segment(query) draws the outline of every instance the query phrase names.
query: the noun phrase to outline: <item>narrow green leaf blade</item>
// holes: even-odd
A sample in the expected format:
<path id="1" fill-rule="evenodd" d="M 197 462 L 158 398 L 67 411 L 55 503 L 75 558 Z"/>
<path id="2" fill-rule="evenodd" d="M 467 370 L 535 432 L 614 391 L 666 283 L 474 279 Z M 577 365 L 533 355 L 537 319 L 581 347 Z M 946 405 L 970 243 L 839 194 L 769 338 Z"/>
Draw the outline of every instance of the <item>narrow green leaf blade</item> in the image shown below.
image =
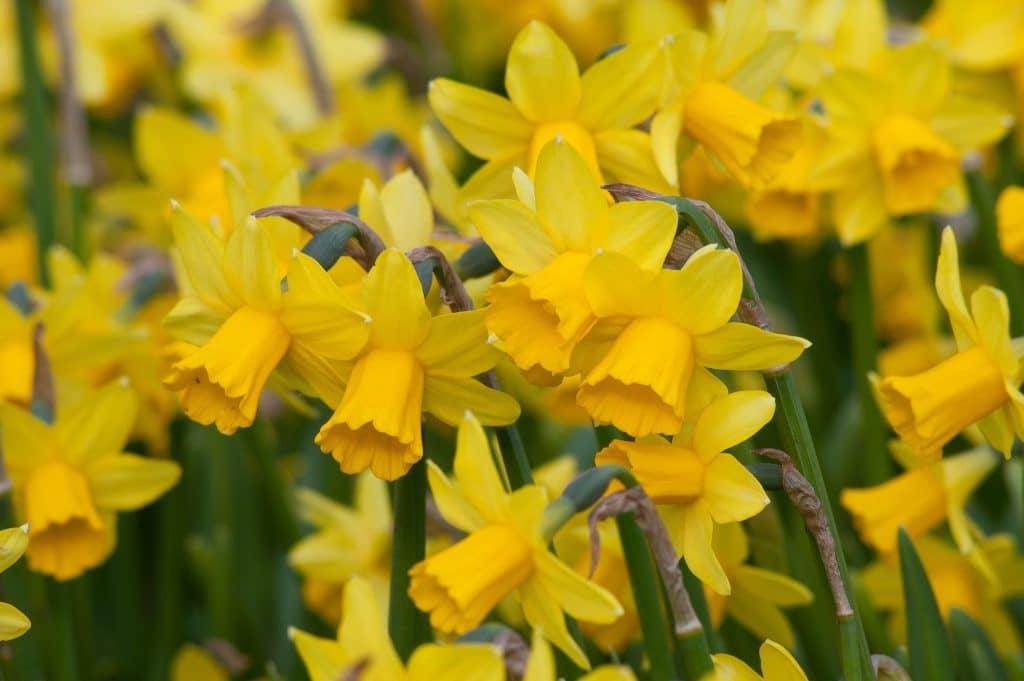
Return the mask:
<path id="1" fill-rule="evenodd" d="M 925 570 L 907 532 L 901 527 L 899 531 L 899 556 L 906 610 L 910 673 L 912 678 L 933 681 L 954 681 L 954 670 L 949 639 L 933 592 Z"/>

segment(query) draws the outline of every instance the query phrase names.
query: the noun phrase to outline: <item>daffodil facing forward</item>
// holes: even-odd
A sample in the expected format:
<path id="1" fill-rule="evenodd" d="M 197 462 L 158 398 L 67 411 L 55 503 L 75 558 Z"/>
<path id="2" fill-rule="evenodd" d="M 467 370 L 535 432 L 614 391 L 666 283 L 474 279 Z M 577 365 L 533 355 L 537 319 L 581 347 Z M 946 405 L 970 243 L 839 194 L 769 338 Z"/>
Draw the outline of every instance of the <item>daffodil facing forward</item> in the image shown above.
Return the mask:
<path id="1" fill-rule="evenodd" d="M 772 419 L 775 407 L 774 398 L 762 391 L 741 391 L 726 395 L 724 386 L 719 383 L 708 388 L 715 396 L 671 442 L 659 436 L 650 436 L 633 442 L 616 440 L 598 453 L 594 461 L 599 465 L 616 463 L 630 470 L 653 501 L 660 506 L 674 541 L 692 572 L 715 592 L 725 595 L 730 594 L 730 581 L 714 551 L 712 542 L 716 525 L 745 520 L 760 513 L 770 501 L 759 482 L 739 461 L 725 450 L 748 439 Z"/>
<path id="2" fill-rule="evenodd" d="M 516 592 L 530 626 L 543 629 L 544 635 L 582 668 L 588 667 L 586 656 L 568 632 L 562 610 L 580 620 L 609 623 L 622 614 L 622 608 L 608 592 L 581 577 L 549 551 L 540 526 L 548 498 L 543 488 L 535 485 L 524 486 L 510 493 L 504 489 L 479 421 L 469 412 L 459 428 L 453 482 L 432 461 L 428 463 L 429 483 L 439 509 L 446 520 L 469 536 L 412 567 L 409 594 L 418 608 L 430 613 L 431 625 L 445 633 L 463 634 L 477 626 L 504 597 Z"/>
<path id="3" fill-rule="evenodd" d="M 372 587 L 362 577 L 353 577 L 345 587 L 343 608 L 344 614 L 337 631 L 336 639 L 324 639 L 293 628 L 288 631 L 312 681 L 336 681 L 340 679 L 357 678 L 361 681 L 459 681 L 463 679 L 482 681 L 504 681 L 505 671 L 500 648 L 491 644 L 422 645 L 415 650 L 406 664 L 402 663 L 388 637 L 385 622 Z"/>
<path id="4" fill-rule="evenodd" d="M 583 276 L 588 303 L 597 320 L 589 333 L 577 346 L 571 363 L 583 374 L 576 401 L 599 423 L 610 423 L 635 437 L 679 432 L 686 414 L 688 400 L 700 399 L 702 393 L 717 382 L 706 369 L 762 370 L 794 361 L 809 344 L 805 339 L 768 332 L 749 324 L 729 321 L 738 308 L 742 290 L 741 266 L 735 253 L 708 245 L 695 252 L 680 270 L 645 270 L 622 254 L 606 253 L 595 257 Z"/>
<path id="5" fill-rule="evenodd" d="M 571 353 L 577 342 L 588 332 L 594 321 L 583 286 L 583 273 L 597 253 L 614 252 L 623 254 L 647 271 L 660 269 L 676 232 L 676 213 L 667 203 L 648 201 L 628 202 L 611 205 L 581 156 L 561 138 L 548 143 L 540 153 L 535 184 L 519 172 L 516 177 L 519 200 L 502 199 L 476 202 L 470 208 L 471 219 L 503 265 L 515 274 L 509 280 L 492 285 L 486 296 L 490 304 L 485 311 L 487 326 L 520 369 L 534 382 L 549 384 L 568 369 Z"/>
<path id="6" fill-rule="evenodd" d="M 299 377 L 311 386 L 306 392 L 336 391 L 340 382 L 326 361 L 349 359 L 361 349 L 369 334 L 366 316 L 358 313 L 316 261 L 302 253 L 295 253 L 288 267 L 287 293 L 282 292 L 282 258 L 259 222 L 250 217 L 223 242 L 213 232 L 176 206 L 171 219 L 184 270 L 178 278 L 183 297 L 164 321 L 172 335 L 193 347 L 173 365 L 164 385 L 181 393 L 184 411 L 192 419 L 205 425 L 213 424 L 226 435 L 253 423 L 261 392 L 279 367 L 290 375 Z"/>
<path id="7" fill-rule="evenodd" d="M 878 390 L 883 410 L 891 425 L 917 456 L 927 461 L 934 461 L 940 456 L 942 447 L 968 426 L 977 423 L 988 442 L 1009 458 L 1015 435 L 1024 437 L 1024 397 L 1018 389 L 1023 378 L 1019 362 L 1024 353 L 1016 348 L 1009 335 L 1009 312 L 1005 293 L 989 286 L 981 286 L 971 295 L 971 308 L 969 312 L 961 287 L 956 240 L 952 229 L 947 227 L 943 232 L 935 283 L 939 299 L 947 311 L 959 351 L 934 367 L 915 375 L 887 377 L 878 382 Z"/>
<path id="8" fill-rule="evenodd" d="M 432 317 L 423 295 L 421 284 L 412 263 L 398 249 L 389 249 L 382 253 L 360 288 L 361 304 L 367 315 L 369 339 L 357 355 L 338 367 L 348 380 L 339 401 L 320 395 L 330 403 L 337 403 L 336 410 L 314 439 L 323 451 L 331 453 L 345 473 L 357 473 L 370 468 L 380 479 L 393 480 L 403 475 L 422 455 L 421 419 L 424 411 L 451 425 L 460 423 L 465 409 L 472 409 L 487 426 L 512 423 L 519 415 L 519 406 L 513 398 L 484 386 L 472 377 L 492 369 L 499 355 L 488 341 L 482 311 L 447 313 Z"/>
<path id="9" fill-rule="evenodd" d="M 122 452 L 134 423 L 137 407 L 133 392 L 120 382 L 114 382 L 65 410 L 59 403 L 56 419 L 51 425 L 12 405 L 0 403 L 0 441 L 3 447 L 5 465 L 12 484 L 16 513 L 28 525 L 29 543 L 27 554 L 30 568 L 61 580 L 71 579 L 103 562 L 116 543 L 116 512 L 134 510 L 148 504 L 172 487 L 180 477 L 180 467 L 172 461 L 150 459 Z"/>

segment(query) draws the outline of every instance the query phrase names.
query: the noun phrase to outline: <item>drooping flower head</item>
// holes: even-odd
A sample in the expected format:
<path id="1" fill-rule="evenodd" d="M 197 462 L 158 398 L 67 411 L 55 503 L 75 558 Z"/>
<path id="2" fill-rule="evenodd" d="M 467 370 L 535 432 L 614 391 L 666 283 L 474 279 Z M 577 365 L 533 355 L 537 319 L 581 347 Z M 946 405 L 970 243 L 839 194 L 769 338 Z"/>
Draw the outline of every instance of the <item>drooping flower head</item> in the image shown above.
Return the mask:
<path id="1" fill-rule="evenodd" d="M 609 623 L 622 614 L 622 608 L 606 590 L 584 579 L 550 552 L 540 528 L 548 496 L 542 487 L 529 484 L 510 493 L 504 488 L 479 421 L 469 411 L 459 428 L 453 482 L 432 461 L 428 463 L 429 485 L 439 509 L 446 520 L 469 536 L 412 567 L 409 594 L 417 607 L 429 613 L 432 626 L 445 633 L 462 634 L 476 627 L 503 598 L 516 592 L 528 622 L 584 669 L 588 667 L 586 657 L 567 629 L 563 611 L 580 620 Z"/>

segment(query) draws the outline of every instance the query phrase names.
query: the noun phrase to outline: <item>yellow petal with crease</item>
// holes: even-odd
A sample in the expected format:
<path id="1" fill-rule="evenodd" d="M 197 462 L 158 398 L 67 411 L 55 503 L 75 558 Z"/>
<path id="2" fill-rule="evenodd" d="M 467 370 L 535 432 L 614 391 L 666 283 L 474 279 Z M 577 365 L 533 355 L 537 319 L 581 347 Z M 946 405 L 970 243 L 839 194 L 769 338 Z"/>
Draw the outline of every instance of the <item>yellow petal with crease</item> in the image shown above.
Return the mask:
<path id="1" fill-rule="evenodd" d="M 573 118 L 579 105 L 581 88 L 578 67 L 575 58 L 563 40 L 548 26 L 538 21 L 532 21 L 519 32 L 510 49 L 504 84 L 511 100 L 527 119 L 536 122 L 547 122 Z"/>
<path id="2" fill-rule="evenodd" d="M 431 81 L 428 96 L 433 111 L 458 142 L 472 154 L 484 159 L 493 159 L 526 151 L 534 128 L 509 100 L 484 90 L 441 78 Z"/>

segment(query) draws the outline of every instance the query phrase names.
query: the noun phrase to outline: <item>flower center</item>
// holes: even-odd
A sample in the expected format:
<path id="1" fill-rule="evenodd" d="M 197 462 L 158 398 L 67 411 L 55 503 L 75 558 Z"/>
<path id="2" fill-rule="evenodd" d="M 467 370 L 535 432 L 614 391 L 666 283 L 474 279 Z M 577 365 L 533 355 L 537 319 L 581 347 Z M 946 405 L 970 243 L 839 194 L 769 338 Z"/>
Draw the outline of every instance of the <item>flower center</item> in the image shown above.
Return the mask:
<path id="1" fill-rule="evenodd" d="M 418 608 L 430 613 L 431 624 L 442 631 L 458 634 L 462 634 L 478 625 L 499 602 L 532 575 L 534 568 L 531 546 L 513 527 L 502 525 L 487 525 L 471 534 L 460 542 L 414 566 L 410 572 L 411 580 L 409 593 Z"/>
<path id="2" fill-rule="evenodd" d="M 599 165 L 595 142 L 592 134 L 578 123 L 574 121 L 557 121 L 539 124 L 535 129 L 529 149 L 529 174 L 531 178 L 535 177 L 537 162 L 541 151 L 547 143 L 559 137 L 573 147 L 582 158 L 595 178 L 601 185 L 605 182 Z"/>
<path id="3" fill-rule="evenodd" d="M 898 214 L 924 211 L 932 209 L 942 190 L 955 181 L 959 168 L 958 158 L 955 150 L 920 120 L 906 115 L 894 115 L 887 118 L 875 129 L 873 141 L 876 157 L 882 172 L 882 179 L 886 202 L 891 213 Z"/>

